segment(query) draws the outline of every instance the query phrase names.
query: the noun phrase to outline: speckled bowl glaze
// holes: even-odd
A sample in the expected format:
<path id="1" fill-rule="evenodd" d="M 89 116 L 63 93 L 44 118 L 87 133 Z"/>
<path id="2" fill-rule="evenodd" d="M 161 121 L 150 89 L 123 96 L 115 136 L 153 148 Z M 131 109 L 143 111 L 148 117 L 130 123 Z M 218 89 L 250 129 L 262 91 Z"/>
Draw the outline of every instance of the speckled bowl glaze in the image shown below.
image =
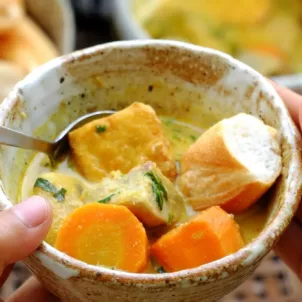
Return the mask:
<path id="1" fill-rule="evenodd" d="M 197 268 L 173 273 L 153 275 L 149 274 L 131 274 L 88 265 L 64 255 L 44 242 L 35 253 L 25 260 L 26 264 L 48 289 L 64 301 L 80 302 L 89 301 L 141 301 L 187 301 L 216 301 L 234 289 L 247 278 L 259 264 L 261 260 L 272 248 L 291 220 L 298 205 L 301 195 L 302 169 L 301 165 L 300 136 L 282 101 L 268 82 L 259 74 L 247 66 L 222 53 L 212 50 L 178 42 L 144 40 L 111 43 L 76 52 L 53 61 L 39 68 L 19 83 L 0 106 L 0 124 L 48 139 L 55 137 L 65 126 L 75 118 L 85 113 L 101 109 L 120 109 L 135 101 L 150 103 L 160 114 L 173 111 L 175 116 L 191 116 L 193 122 L 211 116 L 218 120 L 241 112 L 246 112 L 262 118 L 264 122 L 278 129 L 281 137 L 283 162 L 282 174 L 267 196 L 267 201 L 270 205 L 270 213 L 265 228 L 257 238 L 235 254 Z M 4 209 L 16 202 L 19 184 L 26 164 L 32 153 L 25 152 L 9 147 L 1 147 L 0 174 L 1 179 L 0 200 L 0 209 Z M 47 126 L 42 134 L 37 129 L 47 121 Z"/>

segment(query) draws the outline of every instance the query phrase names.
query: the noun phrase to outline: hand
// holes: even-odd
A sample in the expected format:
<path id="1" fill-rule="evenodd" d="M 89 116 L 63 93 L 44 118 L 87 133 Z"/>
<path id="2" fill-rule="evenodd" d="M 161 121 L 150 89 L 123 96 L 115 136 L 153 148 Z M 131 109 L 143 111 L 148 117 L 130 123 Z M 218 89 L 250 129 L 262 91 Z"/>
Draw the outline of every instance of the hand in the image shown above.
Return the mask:
<path id="1" fill-rule="evenodd" d="M 289 226 L 285 232 L 282 236 L 276 248 L 277 253 L 290 268 L 294 271 L 302 282 L 302 203 L 296 213 L 296 214 L 294 219 Z M 275 88 L 287 106 L 290 113 L 294 121 L 300 130 L 302 129 L 302 96 L 299 95 L 293 92 L 274 83 L 272 83 Z"/>
<path id="2" fill-rule="evenodd" d="M 52 210 L 49 204 L 45 200 L 40 197 L 35 196 L 30 198 L 22 203 L 0 213 L 0 288 L 9 274 L 13 263 L 25 258 L 37 248 L 48 232 L 52 219 Z M 295 218 L 290 225 L 281 238 L 276 248 L 277 253 L 292 269 L 302 281 L 302 204 L 296 214 Z M 9 298 L 7 302 L 40 302 L 53 302 L 60 301 L 44 289 L 36 279 L 32 278 L 18 290 Z M 302 97 L 297 94 L 274 83 L 272 83 L 279 94 L 286 104 L 295 123 L 302 128 Z"/>
<path id="3" fill-rule="evenodd" d="M 52 220 L 52 209 L 48 202 L 38 196 L 34 196 L 21 203 L 0 213 L 0 288 L 10 273 L 12 266 L 14 262 L 22 260 L 32 253 L 39 245 L 45 237 L 50 227 Z M 9 302 L 25 302 L 29 301 L 40 302 L 54 302 L 58 300 L 45 290 L 35 278 L 31 278 L 6 301 Z"/>

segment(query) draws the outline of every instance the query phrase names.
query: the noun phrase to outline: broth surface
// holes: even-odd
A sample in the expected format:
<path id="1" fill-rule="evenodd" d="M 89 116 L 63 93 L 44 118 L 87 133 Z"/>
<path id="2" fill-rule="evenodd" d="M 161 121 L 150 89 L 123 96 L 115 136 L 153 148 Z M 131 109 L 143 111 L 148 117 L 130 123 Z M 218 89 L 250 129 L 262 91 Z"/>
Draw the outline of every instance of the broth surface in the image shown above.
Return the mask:
<path id="1" fill-rule="evenodd" d="M 89 182 L 78 173 L 70 156 L 68 157 L 61 163 L 59 165 L 55 171 L 52 170 L 47 156 L 43 154 L 36 154 L 32 159 L 27 168 L 24 174 L 23 180 L 20 185 L 19 194 L 19 202 L 24 199 L 32 195 L 32 189 L 36 180 L 41 173 L 54 172 L 58 172 L 78 178 L 86 185 L 92 188 L 95 184 Z M 171 144 L 174 157 L 177 162 L 185 151 L 189 148 L 208 127 L 208 120 L 203 127 L 198 127 L 189 123 L 186 121 L 165 116 L 161 116 L 160 118 L 162 122 L 164 131 Z M 246 211 L 235 216 L 235 220 L 239 224 L 241 233 L 245 244 L 246 244 L 253 240 L 262 230 L 266 222 L 268 216 L 268 212 L 264 202 L 260 201 Z M 166 226 L 164 229 L 160 227 L 147 232 L 150 241 L 157 238 L 164 231 L 166 231 Z M 145 271 L 149 273 L 153 272 L 157 272 L 156 268 L 156 264 L 150 262 Z M 187 213 L 186 218 L 187 219 L 196 214 L 190 205 L 186 204 Z M 201 122 L 198 126 L 203 126 Z"/>

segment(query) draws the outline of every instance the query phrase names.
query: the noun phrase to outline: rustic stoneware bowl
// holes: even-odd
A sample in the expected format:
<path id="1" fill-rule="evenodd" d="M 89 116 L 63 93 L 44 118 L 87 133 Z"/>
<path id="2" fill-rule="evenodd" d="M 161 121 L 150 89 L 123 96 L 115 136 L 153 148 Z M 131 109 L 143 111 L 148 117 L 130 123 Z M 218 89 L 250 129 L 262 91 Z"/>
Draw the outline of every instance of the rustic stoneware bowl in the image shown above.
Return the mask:
<path id="1" fill-rule="evenodd" d="M 267 196 L 270 212 L 265 228 L 258 237 L 238 252 L 222 259 L 197 268 L 173 273 L 153 275 L 149 274 L 131 274 L 88 265 L 64 255 L 45 243 L 32 255 L 25 260 L 26 264 L 48 289 L 64 301 L 80 302 L 93 301 L 111 302 L 118 301 L 162 301 L 216 301 L 234 289 L 247 278 L 259 264 L 261 260 L 272 248 L 291 220 L 300 200 L 302 175 L 301 168 L 300 137 L 282 101 L 268 82 L 260 75 L 247 66 L 222 53 L 212 50 L 178 42 L 146 40 L 111 43 L 76 52 L 53 61 L 39 68 L 20 82 L 0 106 L 0 124 L 51 140 L 69 123 L 77 117 L 91 111 L 102 109 L 120 109 L 135 101 L 150 103 L 161 115 L 173 111 L 175 116 L 190 117 L 193 123 L 197 124 L 202 119 L 218 120 L 241 112 L 249 113 L 261 118 L 268 124 L 279 129 L 282 145 L 283 167 L 282 174 L 273 188 Z M 19 183 L 28 160 L 33 153 L 2 146 L 0 160 L 0 175 L 2 185 L 0 191 L 0 209 L 4 209 L 17 202 Z M 47 125 L 42 132 L 37 129 L 48 121 Z"/>

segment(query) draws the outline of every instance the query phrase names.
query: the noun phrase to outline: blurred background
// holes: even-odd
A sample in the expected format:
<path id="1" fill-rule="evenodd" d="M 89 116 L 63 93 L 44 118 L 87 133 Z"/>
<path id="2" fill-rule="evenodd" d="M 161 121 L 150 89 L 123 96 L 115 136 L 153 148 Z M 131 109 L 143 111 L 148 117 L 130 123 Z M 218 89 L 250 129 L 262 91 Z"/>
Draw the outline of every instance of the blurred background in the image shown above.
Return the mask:
<path id="1" fill-rule="evenodd" d="M 151 38 L 179 40 L 217 49 L 236 57 L 250 65 L 266 76 L 273 77 L 283 84 L 299 92 L 302 90 L 302 0 L 250 0 L 232 1 L 228 0 L 212 1 L 190 0 L 41 0 L 0 0 L 0 99 L 2 100 L 15 83 L 36 67 L 62 54 L 94 45 L 121 39 L 132 39 Z M 275 254 L 271 252 L 251 278 L 222 301 L 253 301 L 294 302 L 302 301 L 302 287 L 299 281 Z M 16 263 L 13 273 L 0 291 L 0 298 L 5 298 L 31 275 L 21 263 Z"/>

